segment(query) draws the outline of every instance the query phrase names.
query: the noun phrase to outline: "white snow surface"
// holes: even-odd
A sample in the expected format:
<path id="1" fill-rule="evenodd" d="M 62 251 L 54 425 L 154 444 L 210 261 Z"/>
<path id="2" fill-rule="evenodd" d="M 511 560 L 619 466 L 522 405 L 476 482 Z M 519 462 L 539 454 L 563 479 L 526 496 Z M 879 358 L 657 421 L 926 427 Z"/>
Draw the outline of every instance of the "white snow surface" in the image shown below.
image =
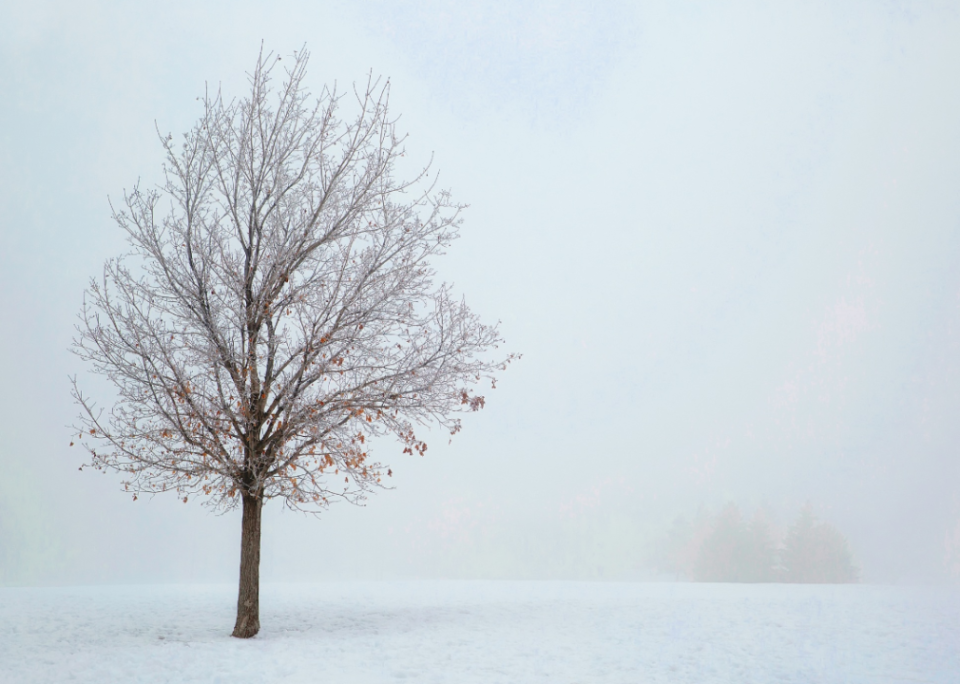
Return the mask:
<path id="1" fill-rule="evenodd" d="M 453 682 L 457 683 L 710 682 L 960 682 L 960 589 L 953 587 L 824 586 L 649 583 L 422 581 L 418 582 L 346 582 L 297 585 L 265 585 L 261 592 L 261 634 L 250 640 L 231 639 L 236 597 L 234 585 L 191 585 L 0 589 L 0 683 L 245 682 Z"/>

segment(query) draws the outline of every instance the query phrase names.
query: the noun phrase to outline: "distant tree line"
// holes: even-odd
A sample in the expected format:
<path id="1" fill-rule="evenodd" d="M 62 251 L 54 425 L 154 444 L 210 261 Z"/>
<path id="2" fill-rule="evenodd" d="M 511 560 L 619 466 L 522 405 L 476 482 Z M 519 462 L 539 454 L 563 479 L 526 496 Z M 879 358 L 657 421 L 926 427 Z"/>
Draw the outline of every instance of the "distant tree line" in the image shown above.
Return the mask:
<path id="1" fill-rule="evenodd" d="M 779 535 L 769 517 L 761 509 L 749 520 L 744 519 L 738 506 L 730 502 L 715 516 L 701 510 L 692 522 L 682 517 L 675 520 L 671 528 L 658 547 L 655 564 L 658 570 L 696 581 L 718 582 L 850 583 L 859 581 L 859 570 L 854 563 L 846 538 L 834 525 L 816 518 L 810 505 L 804 506 L 785 534 Z"/>

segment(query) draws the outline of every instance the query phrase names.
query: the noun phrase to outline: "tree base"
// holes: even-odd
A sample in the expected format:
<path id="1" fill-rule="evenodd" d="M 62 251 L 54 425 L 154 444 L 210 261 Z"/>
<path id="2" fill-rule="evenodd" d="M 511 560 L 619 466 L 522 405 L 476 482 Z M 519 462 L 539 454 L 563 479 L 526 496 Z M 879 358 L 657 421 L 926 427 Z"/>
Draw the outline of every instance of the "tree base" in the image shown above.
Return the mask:
<path id="1" fill-rule="evenodd" d="M 238 617 L 234 630 L 230 636 L 243 639 L 251 638 L 257 635 L 260 629 L 259 620 L 255 618 L 251 619 L 244 617 Z"/>

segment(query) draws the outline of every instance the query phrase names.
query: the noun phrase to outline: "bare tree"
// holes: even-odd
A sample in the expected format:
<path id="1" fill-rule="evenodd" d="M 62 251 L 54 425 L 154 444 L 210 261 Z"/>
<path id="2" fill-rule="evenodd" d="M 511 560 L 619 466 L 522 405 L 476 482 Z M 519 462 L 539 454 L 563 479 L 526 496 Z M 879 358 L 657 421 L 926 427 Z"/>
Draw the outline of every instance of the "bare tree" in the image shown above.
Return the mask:
<path id="1" fill-rule="evenodd" d="M 73 383 L 73 395 L 83 410 L 77 426 L 96 468 L 119 470 L 132 496 L 173 490 L 186 501 L 194 494 L 221 511 L 242 504 L 241 563 L 235 637 L 251 637 L 259 631 L 259 566 L 262 505 L 275 497 L 297 510 L 320 511 L 336 499 L 357 503 L 393 473 L 370 457 L 369 439 L 383 434 L 399 439 L 406 453 L 423 454 L 428 446 L 415 435 L 414 426 L 437 424 L 455 434 L 461 427 L 456 413 L 484 406 L 472 386 L 506 367 L 513 356 L 490 362 L 484 355 L 500 343 L 496 326 L 485 325 L 443 284 L 435 284 L 431 262 L 457 237 L 462 207 L 428 181 L 428 168 L 404 182 L 394 178 L 403 143 L 388 112 L 389 84 L 370 78 L 365 88 L 352 90 L 358 113 L 346 122 L 337 117 L 344 98 L 328 88 L 314 101 L 303 83 L 309 53 L 300 51 L 287 68 L 278 56 L 260 53 L 245 99 L 227 102 L 218 94 L 203 97 L 204 113 L 180 145 L 163 135 L 165 183 L 149 191 L 135 186 L 112 216 L 129 237 L 130 253 L 105 263 L 103 277 L 88 284 L 73 351 L 113 384 L 118 397 L 109 410 L 101 409 Z"/>

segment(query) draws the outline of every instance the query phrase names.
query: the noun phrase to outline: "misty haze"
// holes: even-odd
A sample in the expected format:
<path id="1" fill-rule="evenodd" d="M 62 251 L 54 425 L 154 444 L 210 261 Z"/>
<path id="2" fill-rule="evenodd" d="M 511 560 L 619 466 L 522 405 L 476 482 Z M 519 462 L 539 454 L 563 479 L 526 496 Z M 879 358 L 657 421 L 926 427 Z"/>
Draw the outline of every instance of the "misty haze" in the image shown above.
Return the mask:
<path id="1" fill-rule="evenodd" d="M 0 396 L 0 681 L 811 682 L 958 681 L 960 674 L 960 249 L 960 10 L 937 3 L 557 2 L 305 2 L 78 6 L 53 0 L 26 5 L 0 0 L 0 231 L 0 342 L 5 390 Z M 276 128 L 243 128 L 244 111 L 286 111 L 277 93 L 293 81 L 319 116 L 292 108 Z M 264 184 L 229 184 L 223 171 L 262 163 Z M 266 68 L 269 110 L 243 109 Z M 286 168 L 271 159 L 266 140 L 292 141 Z M 174 306 L 188 280 L 196 292 Z"/>

